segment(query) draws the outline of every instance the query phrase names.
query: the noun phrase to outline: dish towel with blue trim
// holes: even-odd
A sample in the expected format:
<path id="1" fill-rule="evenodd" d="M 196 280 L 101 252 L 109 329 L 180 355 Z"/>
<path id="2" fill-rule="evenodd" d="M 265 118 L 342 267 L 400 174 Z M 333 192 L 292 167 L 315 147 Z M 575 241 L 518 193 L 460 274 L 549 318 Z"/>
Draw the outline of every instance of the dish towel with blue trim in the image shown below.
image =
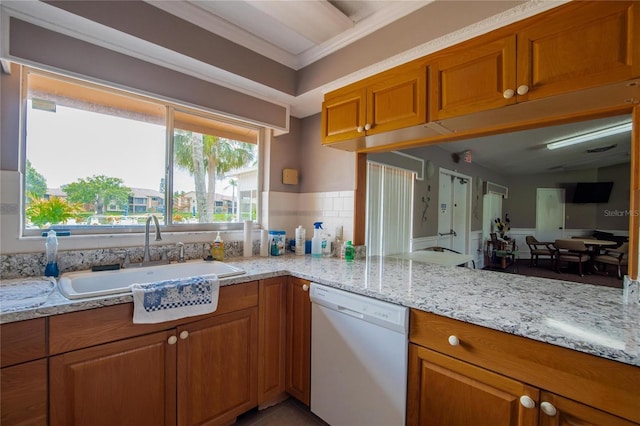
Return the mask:
<path id="1" fill-rule="evenodd" d="M 158 323 L 193 316 L 211 313 L 217 310 L 219 290 L 219 281 L 216 275 L 203 276 L 175 279 L 143 284 L 131 284 L 134 302 L 133 323 Z"/>

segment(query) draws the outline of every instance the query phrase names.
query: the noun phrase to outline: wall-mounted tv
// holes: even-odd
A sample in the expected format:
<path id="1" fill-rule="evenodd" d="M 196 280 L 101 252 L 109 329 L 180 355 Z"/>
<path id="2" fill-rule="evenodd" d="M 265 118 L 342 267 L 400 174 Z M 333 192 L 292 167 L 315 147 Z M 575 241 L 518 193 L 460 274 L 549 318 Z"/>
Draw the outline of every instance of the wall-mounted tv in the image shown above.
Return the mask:
<path id="1" fill-rule="evenodd" d="M 612 190 L 613 182 L 580 182 L 576 184 L 572 202 L 575 203 L 604 203 L 608 202 Z"/>

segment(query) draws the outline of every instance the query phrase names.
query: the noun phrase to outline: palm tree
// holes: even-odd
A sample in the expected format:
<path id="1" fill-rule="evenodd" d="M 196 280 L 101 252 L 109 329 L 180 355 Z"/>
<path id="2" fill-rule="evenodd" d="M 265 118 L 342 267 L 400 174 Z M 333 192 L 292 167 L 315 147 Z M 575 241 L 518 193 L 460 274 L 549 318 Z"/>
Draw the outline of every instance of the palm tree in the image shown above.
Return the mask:
<path id="1" fill-rule="evenodd" d="M 255 145 L 210 135 L 204 135 L 182 130 L 176 130 L 174 138 L 174 150 L 175 164 L 192 175 L 194 179 L 199 222 L 204 223 L 213 221 L 215 202 L 215 184 L 216 180 L 232 170 L 236 170 L 249 164 L 255 159 Z"/>
<path id="2" fill-rule="evenodd" d="M 236 204 L 235 195 L 236 197 L 236 190 L 238 183 L 237 179 L 230 179 L 229 181 L 229 185 L 226 187 L 232 187 L 232 215 L 235 217 L 237 210 L 235 206 Z"/>

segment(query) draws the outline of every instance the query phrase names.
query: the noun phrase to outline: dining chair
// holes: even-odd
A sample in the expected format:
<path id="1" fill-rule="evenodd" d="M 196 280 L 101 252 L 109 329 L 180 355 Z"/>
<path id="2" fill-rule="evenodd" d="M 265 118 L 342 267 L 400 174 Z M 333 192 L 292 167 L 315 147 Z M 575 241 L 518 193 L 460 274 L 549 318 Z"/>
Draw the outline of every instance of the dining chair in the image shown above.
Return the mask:
<path id="1" fill-rule="evenodd" d="M 538 241 L 533 235 L 525 237 L 526 243 L 529 247 L 531 256 L 530 261 L 530 266 L 537 266 L 538 262 L 539 256 L 549 256 L 552 264 L 555 256 L 555 248 L 553 247 L 553 243 L 547 242 L 542 242 Z"/>
<path id="2" fill-rule="evenodd" d="M 583 241 L 568 239 L 557 239 L 554 243 L 556 250 L 555 256 L 556 258 L 556 271 L 560 273 L 560 262 L 578 263 L 579 275 L 584 276 L 583 271 L 582 264 L 590 262 L 590 257 L 587 251 L 587 248 Z"/>
<path id="3" fill-rule="evenodd" d="M 618 279 L 622 279 L 621 267 L 628 264 L 628 253 L 629 243 L 625 241 L 620 247 L 616 248 L 604 248 L 602 254 L 598 255 L 593 258 L 593 262 L 601 264 L 605 273 L 607 265 L 617 265 L 617 275 Z"/>

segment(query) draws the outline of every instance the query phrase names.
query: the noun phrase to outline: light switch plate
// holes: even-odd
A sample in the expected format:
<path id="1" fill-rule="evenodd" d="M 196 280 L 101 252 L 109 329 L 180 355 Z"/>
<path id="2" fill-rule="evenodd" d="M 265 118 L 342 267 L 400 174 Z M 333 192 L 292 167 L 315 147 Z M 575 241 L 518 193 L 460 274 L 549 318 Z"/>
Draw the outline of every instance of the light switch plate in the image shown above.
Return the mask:
<path id="1" fill-rule="evenodd" d="M 282 180 L 283 184 L 292 185 L 297 185 L 298 183 L 298 171 L 295 169 L 288 169 L 284 168 L 283 171 Z"/>

